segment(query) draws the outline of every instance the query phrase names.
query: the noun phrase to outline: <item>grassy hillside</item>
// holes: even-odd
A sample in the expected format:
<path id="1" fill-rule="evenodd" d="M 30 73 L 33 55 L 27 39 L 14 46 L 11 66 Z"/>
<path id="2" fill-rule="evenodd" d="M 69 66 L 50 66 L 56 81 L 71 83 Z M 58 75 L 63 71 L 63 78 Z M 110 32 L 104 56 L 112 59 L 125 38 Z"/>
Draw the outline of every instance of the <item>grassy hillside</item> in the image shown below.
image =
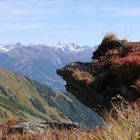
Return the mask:
<path id="1" fill-rule="evenodd" d="M 2 138 L 8 140 L 17 140 L 21 139 L 32 140 L 40 140 L 38 139 L 45 140 L 90 140 L 140 140 L 140 118 L 139 120 L 140 112 L 139 108 L 136 104 L 132 106 L 127 106 L 127 108 L 123 106 L 121 107 L 117 106 L 119 107 L 114 106 L 114 111 L 116 112 L 117 118 L 111 116 L 114 115 L 110 112 L 105 112 L 104 117 L 106 120 L 104 127 L 97 127 L 96 129 L 86 130 L 79 129 L 69 130 L 71 131 L 67 130 L 63 129 L 64 130 L 52 129 L 47 129 L 49 130 L 42 132 L 44 133 L 33 133 L 35 134 L 28 133 L 22 134 L 24 135 L 18 134 L 13 134 L 5 135 L 4 130 L 1 137 Z"/>
<path id="2" fill-rule="evenodd" d="M 3 122 L 9 119 L 15 118 L 19 119 L 23 121 L 29 120 L 33 121 L 34 120 L 44 120 L 48 121 L 67 122 L 77 122 L 82 123 L 83 121 L 86 126 L 93 126 L 97 124 L 98 122 L 97 116 L 94 111 L 91 110 L 87 108 L 81 104 L 71 95 L 69 93 L 65 94 L 61 91 L 55 91 L 48 87 L 28 78 L 18 74 L 9 72 L 1 68 L 0 69 L 0 122 Z"/>

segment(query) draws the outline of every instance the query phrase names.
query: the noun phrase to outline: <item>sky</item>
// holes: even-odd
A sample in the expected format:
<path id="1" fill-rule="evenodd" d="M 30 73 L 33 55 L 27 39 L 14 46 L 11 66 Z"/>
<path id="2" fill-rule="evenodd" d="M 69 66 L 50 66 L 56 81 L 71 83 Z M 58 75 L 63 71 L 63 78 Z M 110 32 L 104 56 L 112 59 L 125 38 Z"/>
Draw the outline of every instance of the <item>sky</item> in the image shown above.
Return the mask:
<path id="1" fill-rule="evenodd" d="M 39 44 L 49 44 L 61 41 L 65 43 L 75 43 L 79 45 L 89 45 L 91 46 L 99 44 L 106 33 L 110 32 L 114 32 L 118 37 L 127 39 L 133 41 L 140 41 L 140 0 L 0 0 L 0 43 L 6 44 L 20 42 L 24 44 L 30 44 L 28 43 Z"/>

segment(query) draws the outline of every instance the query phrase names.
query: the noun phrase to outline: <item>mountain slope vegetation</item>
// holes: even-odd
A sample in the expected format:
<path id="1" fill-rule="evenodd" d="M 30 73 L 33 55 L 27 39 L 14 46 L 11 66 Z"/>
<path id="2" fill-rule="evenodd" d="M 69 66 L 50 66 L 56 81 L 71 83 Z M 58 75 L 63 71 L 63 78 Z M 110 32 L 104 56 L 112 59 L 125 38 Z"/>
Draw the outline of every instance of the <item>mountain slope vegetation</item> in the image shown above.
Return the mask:
<path id="1" fill-rule="evenodd" d="M 29 78 L 16 73 L 13 73 L 9 72 L 2 68 L 0 68 L 0 122 L 3 122 L 9 119 L 17 119 L 23 121 L 43 120 L 51 122 L 64 122 L 68 123 L 72 122 L 79 123 L 84 123 L 83 125 L 90 127 L 92 127 L 99 123 L 97 118 L 97 114 L 93 111 L 79 103 L 73 96 L 68 93 L 64 93 L 61 91 L 56 90 L 58 91 L 53 90 L 47 86 L 40 83 Z"/>

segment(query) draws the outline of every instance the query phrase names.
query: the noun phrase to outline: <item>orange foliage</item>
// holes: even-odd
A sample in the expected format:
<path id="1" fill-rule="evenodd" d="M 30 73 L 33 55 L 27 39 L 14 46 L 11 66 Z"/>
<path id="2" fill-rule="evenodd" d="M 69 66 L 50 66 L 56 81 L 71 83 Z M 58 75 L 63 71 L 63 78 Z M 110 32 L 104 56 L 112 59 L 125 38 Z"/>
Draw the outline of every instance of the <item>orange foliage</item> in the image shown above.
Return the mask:
<path id="1" fill-rule="evenodd" d="M 88 84 L 91 84 L 94 80 L 93 76 L 87 72 L 83 71 L 76 71 L 73 73 L 73 77 L 80 79 L 78 80 L 83 80 L 84 81 Z"/>

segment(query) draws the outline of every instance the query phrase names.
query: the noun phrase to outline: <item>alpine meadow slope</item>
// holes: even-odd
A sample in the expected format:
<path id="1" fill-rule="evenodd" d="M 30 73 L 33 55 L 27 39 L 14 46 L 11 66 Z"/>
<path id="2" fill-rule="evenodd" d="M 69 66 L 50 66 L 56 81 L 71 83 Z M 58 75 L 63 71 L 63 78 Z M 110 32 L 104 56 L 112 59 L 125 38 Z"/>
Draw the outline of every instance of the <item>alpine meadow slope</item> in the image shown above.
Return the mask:
<path id="1" fill-rule="evenodd" d="M 81 123 L 85 126 L 89 127 L 93 127 L 101 122 L 98 119 L 98 115 L 93 111 L 91 109 L 87 108 L 80 103 L 69 93 L 65 93 L 59 90 L 53 90 L 47 86 L 40 83 L 36 81 L 29 79 L 29 78 L 16 73 L 9 72 L 2 68 L 0 68 L 0 121 L 1 123 L 7 121 L 5 120 L 13 119 L 17 119 L 23 121 L 32 121 L 39 120 L 51 122 L 55 122 L 76 123 L 80 124 Z"/>

